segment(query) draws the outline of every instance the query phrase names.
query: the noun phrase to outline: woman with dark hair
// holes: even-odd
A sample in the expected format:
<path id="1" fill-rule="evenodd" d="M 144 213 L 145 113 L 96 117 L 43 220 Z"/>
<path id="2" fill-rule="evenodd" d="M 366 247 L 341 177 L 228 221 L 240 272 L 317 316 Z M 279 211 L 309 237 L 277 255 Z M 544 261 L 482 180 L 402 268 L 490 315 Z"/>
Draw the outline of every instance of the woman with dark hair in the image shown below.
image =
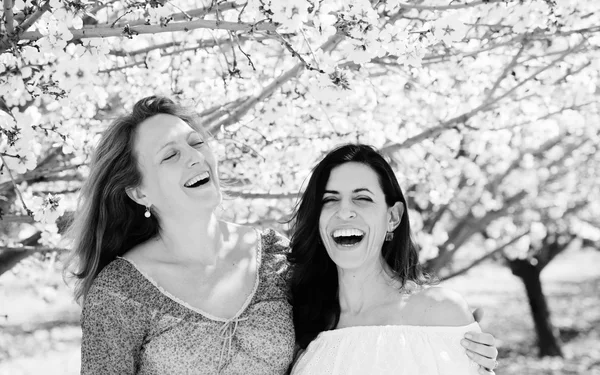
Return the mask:
<path id="1" fill-rule="evenodd" d="M 420 268 L 417 250 L 411 239 L 407 204 L 393 170 L 381 155 L 367 145 L 345 145 L 330 152 L 315 168 L 295 213 L 289 260 L 292 266 L 291 287 L 295 331 L 298 344 L 305 350 L 295 365 L 292 375 L 314 374 L 414 374 L 425 375 L 476 374 L 478 369 L 469 362 L 469 356 L 487 368 L 495 368 L 497 352 L 490 337 L 489 346 L 476 354 L 464 351 L 460 344 L 463 335 L 480 331 L 464 300 L 454 292 L 443 288 L 426 286 L 431 284 Z M 480 373 L 489 372 L 481 367 Z"/>
<path id="2" fill-rule="evenodd" d="M 138 101 L 131 112 L 113 122 L 103 134 L 92 158 L 89 176 L 82 189 L 78 210 L 70 230 L 74 241 L 73 262 L 76 266 L 76 299 L 83 300 L 82 323 L 82 374 L 286 374 L 294 357 L 295 339 L 291 306 L 288 299 L 288 241 L 273 230 L 260 231 L 216 219 L 215 210 L 221 200 L 217 163 L 206 141 L 207 136 L 193 114 L 166 98 L 152 96 Z M 470 341 L 473 353 L 485 354 L 487 334 L 478 334 Z"/>

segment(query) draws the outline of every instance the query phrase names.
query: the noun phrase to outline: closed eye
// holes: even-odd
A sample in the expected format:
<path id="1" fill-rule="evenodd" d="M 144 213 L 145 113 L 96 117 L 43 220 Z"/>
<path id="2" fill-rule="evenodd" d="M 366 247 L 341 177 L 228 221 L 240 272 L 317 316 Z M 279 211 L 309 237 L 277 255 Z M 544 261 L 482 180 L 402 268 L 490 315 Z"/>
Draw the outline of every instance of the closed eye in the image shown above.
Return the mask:
<path id="1" fill-rule="evenodd" d="M 327 197 L 322 200 L 322 204 L 324 204 L 332 202 L 338 200 L 336 199 L 331 197 Z"/>
<path id="2" fill-rule="evenodd" d="M 373 201 L 370 197 L 362 196 L 360 197 L 355 198 L 358 200 L 365 201 L 373 202 Z"/>
<path id="3" fill-rule="evenodd" d="M 176 156 L 177 153 L 176 152 L 174 153 L 169 155 L 162 160 L 165 161 L 172 159 L 175 155 Z"/>
<path id="4" fill-rule="evenodd" d="M 202 141 L 198 141 L 200 142 L 197 142 L 191 145 L 194 147 L 198 147 L 203 145 L 205 143 Z"/>

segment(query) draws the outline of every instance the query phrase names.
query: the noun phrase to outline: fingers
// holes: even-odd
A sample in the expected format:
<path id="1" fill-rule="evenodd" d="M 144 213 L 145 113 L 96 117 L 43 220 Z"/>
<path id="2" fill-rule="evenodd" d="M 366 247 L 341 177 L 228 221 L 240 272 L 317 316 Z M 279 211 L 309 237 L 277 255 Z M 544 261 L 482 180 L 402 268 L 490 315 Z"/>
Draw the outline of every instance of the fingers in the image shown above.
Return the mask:
<path id="1" fill-rule="evenodd" d="M 479 323 L 483 318 L 484 313 L 483 309 L 479 308 L 476 308 L 473 312 L 473 316 L 475 320 L 475 321 Z"/>
<path id="2" fill-rule="evenodd" d="M 490 346 L 475 342 L 464 339 L 461 341 L 461 345 L 467 349 L 467 352 L 472 352 L 479 355 L 483 356 L 489 359 L 493 362 L 497 359 L 498 351 L 495 346 Z"/>
<path id="3" fill-rule="evenodd" d="M 467 351 L 467 356 L 473 360 L 476 363 L 481 366 L 479 372 L 482 374 L 488 374 L 493 373 L 493 370 L 496 366 L 496 360 L 481 355 L 470 351 Z M 482 370 L 486 370 L 484 372 L 480 371 Z"/>
<path id="4" fill-rule="evenodd" d="M 478 369 L 479 374 L 484 375 L 495 375 L 495 372 L 493 370 L 489 370 L 485 368 L 481 367 L 479 367 L 479 371 Z"/>
<path id="5" fill-rule="evenodd" d="M 494 336 L 488 333 L 487 333 L 471 331 L 464 335 L 469 340 L 474 342 L 477 343 L 489 346 L 494 346 L 495 344 L 495 340 Z"/>

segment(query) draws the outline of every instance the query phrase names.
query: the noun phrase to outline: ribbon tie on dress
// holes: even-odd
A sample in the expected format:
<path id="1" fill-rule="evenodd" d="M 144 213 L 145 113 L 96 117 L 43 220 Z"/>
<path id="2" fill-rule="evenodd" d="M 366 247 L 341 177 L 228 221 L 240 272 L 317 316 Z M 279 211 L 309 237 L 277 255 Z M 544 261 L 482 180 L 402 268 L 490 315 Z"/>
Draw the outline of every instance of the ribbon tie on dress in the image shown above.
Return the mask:
<path id="1" fill-rule="evenodd" d="M 233 337 L 234 337 L 239 323 L 240 321 L 244 321 L 250 319 L 247 317 L 243 318 L 235 317 L 231 319 L 224 322 L 220 329 L 220 334 L 223 341 L 222 347 L 221 351 L 218 366 L 219 374 L 222 370 L 221 366 L 226 364 L 223 361 L 226 348 L 227 352 L 225 356 L 225 361 L 230 357 Z"/>

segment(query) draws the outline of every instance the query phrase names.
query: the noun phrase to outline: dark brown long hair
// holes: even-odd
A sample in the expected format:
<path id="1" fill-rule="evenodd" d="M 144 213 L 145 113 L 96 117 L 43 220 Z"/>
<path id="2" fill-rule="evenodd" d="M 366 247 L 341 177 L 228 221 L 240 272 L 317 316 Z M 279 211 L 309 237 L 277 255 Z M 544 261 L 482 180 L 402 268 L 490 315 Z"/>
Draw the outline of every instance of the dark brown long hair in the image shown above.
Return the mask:
<path id="1" fill-rule="evenodd" d="M 165 97 L 150 96 L 140 100 L 135 104 L 131 112 L 115 120 L 104 132 L 92 157 L 89 176 L 81 188 L 77 212 L 67 234 L 73 241 L 73 252 L 67 268 L 76 279 L 75 294 L 76 300 L 84 299 L 95 278 L 106 265 L 135 246 L 157 235 L 160 228 L 159 219 L 154 211 L 150 218 L 144 218 L 145 208 L 129 198 L 126 193 L 127 188 L 139 186 L 142 180 L 134 150 L 135 134 L 140 123 L 156 114 L 170 114 L 178 117 L 203 134 L 205 132 L 197 123 L 193 113 Z"/>
<path id="2" fill-rule="evenodd" d="M 403 288 L 409 281 L 421 286 L 430 280 L 422 271 L 419 262 L 417 249 L 411 238 L 410 226 L 407 203 L 392 168 L 384 158 L 372 147 L 360 144 L 349 144 L 337 148 L 330 152 L 315 167 L 293 217 L 291 251 L 288 257 L 292 268 L 291 289 L 294 323 L 297 341 L 302 348 L 306 348 L 311 341 L 322 331 L 333 329 L 338 323 L 340 315 L 340 307 L 338 297 L 339 284 L 336 266 L 327 253 L 319 234 L 319 222 L 324 192 L 332 170 L 336 167 L 349 162 L 358 162 L 370 167 L 377 175 L 388 206 L 392 206 L 397 202 L 402 202 L 405 208 L 399 225 L 394 231 L 394 239 L 385 242 L 381 250 L 382 257 L 390 268 L 391 275 Z"/>

